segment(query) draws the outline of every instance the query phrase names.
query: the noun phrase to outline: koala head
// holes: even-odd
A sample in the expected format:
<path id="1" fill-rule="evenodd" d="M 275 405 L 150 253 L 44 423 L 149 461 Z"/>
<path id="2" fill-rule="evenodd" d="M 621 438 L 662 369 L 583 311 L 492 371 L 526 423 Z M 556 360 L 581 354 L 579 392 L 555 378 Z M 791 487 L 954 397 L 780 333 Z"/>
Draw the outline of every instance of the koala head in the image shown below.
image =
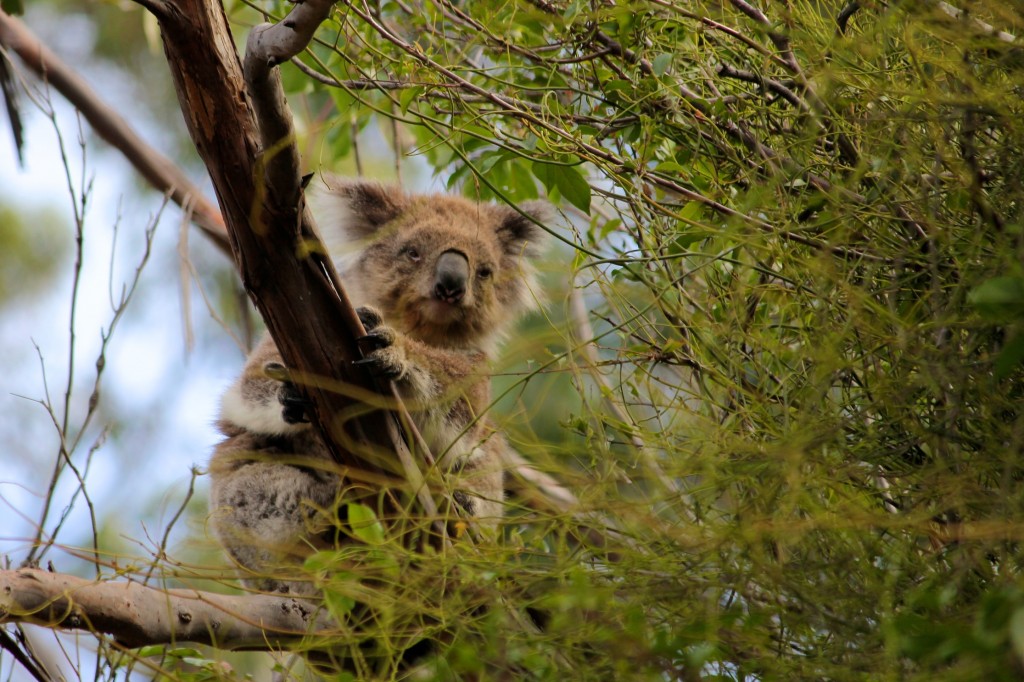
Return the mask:
<path id="1" fill-rule="evenodd" d="M 545 233 L 532 219 L 508 206 L 473 202 L 459 197 L 440 195 L 416 196 L 371 182 L 325 178 L 327 189 L 315 203 L 320 209 L 320 228 L 328 237 L 337 232 L 348 246 L 349 257 L 343 259 L 344 282 L 355 304 L 378 307 L 389 325 L 428 344 L 442 347 L 486 349 L 499 338 L 505 326 L 533 305 L 535 272 L 531 261 L 539 252 Z M 542 223 L 550 216 L 550 206 L 544 202 L 525 202 L 519 208 Z"/>

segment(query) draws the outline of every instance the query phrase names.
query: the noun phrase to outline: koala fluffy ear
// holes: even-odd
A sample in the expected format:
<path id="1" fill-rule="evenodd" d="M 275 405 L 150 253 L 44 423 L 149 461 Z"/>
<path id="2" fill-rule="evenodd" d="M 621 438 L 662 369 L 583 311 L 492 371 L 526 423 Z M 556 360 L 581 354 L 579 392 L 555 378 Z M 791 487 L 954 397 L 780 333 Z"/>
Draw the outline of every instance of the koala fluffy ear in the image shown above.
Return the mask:
<path id="1" fill-rule="evenodd" d="M 321 230 L 326 233 L 338 233 L 347 240 L 356 241 L 366 239 L 405 210 L 409 201 L 401 189 L 370 181 L 340 178 L 324 174 L 322 180 L 312 182 L 310 201 L 318 217 Z"/>
<path id="2" fill-rule="evenodd" d="M 554 213 L 552 206 L 547 201 L 529 201 L 517 205 L 525 215 L 510 207 L 502 207 L 500 219 L 496 232 L 503 248 L 506 253 L 512 255 L 524 254 L 531 257 L 539 255 L 548 236 L 546 230 L 536 223 L 546 224 L 552 220 Z"/>

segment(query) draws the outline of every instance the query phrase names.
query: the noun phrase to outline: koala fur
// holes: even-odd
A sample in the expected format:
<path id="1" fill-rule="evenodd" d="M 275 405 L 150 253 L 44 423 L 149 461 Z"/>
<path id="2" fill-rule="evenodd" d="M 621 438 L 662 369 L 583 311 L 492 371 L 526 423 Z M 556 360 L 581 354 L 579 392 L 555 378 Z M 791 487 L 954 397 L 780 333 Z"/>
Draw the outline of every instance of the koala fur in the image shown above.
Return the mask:
<path id="1" fill-rule="evenodd" d="M 480 415 L 490 403 L 488 364 L 504 329 L 533 304 L 535 271 L 531 265 L 544 233 L 532 220 L 509 207 L 475 202 L 452 196 L 414 196 L 375 183 L 326 179 L 321 225 L 326 235 L 340 234 L 345 250 L 344 284 L 376 349 L 360 362 L 382 377 L 392 379 L 432 452 L 453 479 L 455 498 L 467 516 L 484 525 L 496 523 L 502 513 L 503 489 L 499 455 L 506 442 Z M 305 419 L 302 400 L 289 381 L 281 356 L 268 334 L 249 356 L 242 374 L 223 396 L 218 426 L 224 436 L 211 459 L 211 526 L 216 536 L 245 574 L 243 580 L 251 589 L 314 596 L 316 588 L 301 579 L 298 569 L 305 556 L 331 542 L 326 512 L 344 499 L 346 484 L 316 432 Z M 543 223 L 548 211 L 544 202 L 532 202 L 521 207 Z"/>

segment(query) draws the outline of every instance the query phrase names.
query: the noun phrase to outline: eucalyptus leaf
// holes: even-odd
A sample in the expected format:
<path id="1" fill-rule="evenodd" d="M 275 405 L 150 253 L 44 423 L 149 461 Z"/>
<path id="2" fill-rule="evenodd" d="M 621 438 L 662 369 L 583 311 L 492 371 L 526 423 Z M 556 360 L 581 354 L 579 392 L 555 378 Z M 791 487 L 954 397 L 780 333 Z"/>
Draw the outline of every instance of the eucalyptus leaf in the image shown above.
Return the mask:
<path id="1" fill-rule="evenodd" d="M 547 189 L 549 193 L 556 188 L 561 196 L 585 213 L 590 214 L 591 187 L 576 166 L 564 166 L 544 163 L 535 161 L 532 166 L 533 173 Z"/>
<path id="2" fill-rule="evenodd" d="M 1024 278 L 1015 276 L 1001 276 L 986 280 L 971 291 L 967 298 L 984 317 L 1003 322 L 1024 318 Z"/>
<path id="3" fill-rule="evenodd" d="M 367 544 L 376 545 L 382 544 L 385 540 L 385 531 L 376 514 L 370 507 L 357 503 L 348 503 L 346 507 L 348 523 L 354 536 Z"/>

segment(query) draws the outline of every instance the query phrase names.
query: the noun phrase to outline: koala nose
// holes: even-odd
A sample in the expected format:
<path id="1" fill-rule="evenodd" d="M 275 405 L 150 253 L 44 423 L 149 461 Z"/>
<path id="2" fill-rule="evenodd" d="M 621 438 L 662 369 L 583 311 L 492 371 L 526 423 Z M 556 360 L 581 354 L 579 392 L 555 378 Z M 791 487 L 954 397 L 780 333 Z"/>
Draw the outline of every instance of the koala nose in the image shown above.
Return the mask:
<path id="1" fill-rule="evenodd" d="M 469 267 L 468 260 L 465 255 L 453 250 L 442 253 L 436 264 L 434 294 L 437 299 L 453 304 L 458 302 L 464 297 L 469 274 Z"/>

